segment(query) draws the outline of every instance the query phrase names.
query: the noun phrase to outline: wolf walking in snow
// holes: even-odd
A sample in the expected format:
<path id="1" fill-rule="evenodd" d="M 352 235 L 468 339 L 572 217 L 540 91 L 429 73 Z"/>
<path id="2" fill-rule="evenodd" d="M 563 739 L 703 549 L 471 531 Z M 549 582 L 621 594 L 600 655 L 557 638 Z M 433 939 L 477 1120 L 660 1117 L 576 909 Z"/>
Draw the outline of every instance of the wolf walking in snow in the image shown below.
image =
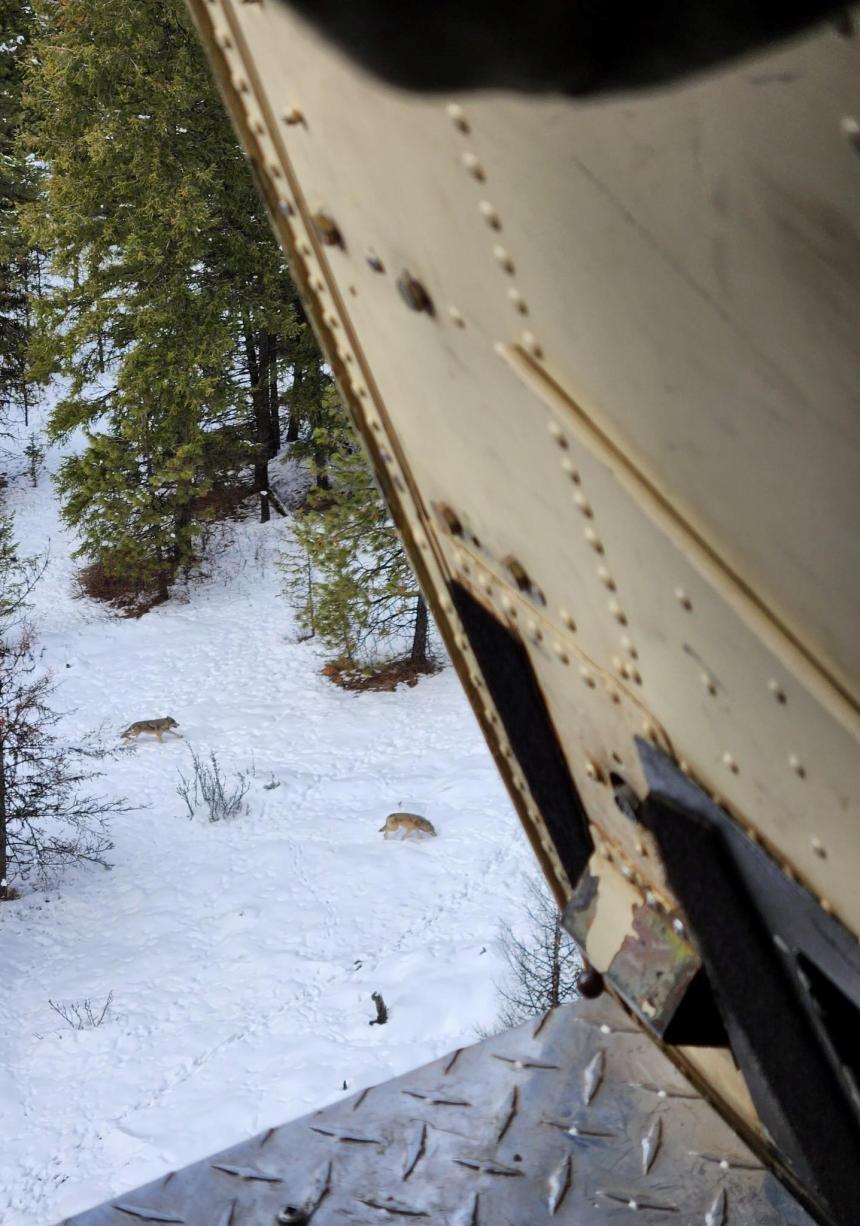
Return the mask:
<path id="1" fill-rule="evenodd" d="M 389 815 L 380 831 L 387 836 L 399 830 L 409 833 L 421 834 L 435 836 L 436 832 L 431 822 L 424 818 L 414 814 L 403 812 L 396 812 Z"/>
<path id="2" fill-rule="evenodd" d="M 122 739 L 129 740 L 145 733 L 155 735 L 160 743 L 164 734 L 169 732 L 176 737 L 181 737 L 179 733 L 173 732 L 174 728 L 178 727 L 178 723 L 171 717 L 167 716 L 162 718 L 133 722 L 121 735 Z"/>

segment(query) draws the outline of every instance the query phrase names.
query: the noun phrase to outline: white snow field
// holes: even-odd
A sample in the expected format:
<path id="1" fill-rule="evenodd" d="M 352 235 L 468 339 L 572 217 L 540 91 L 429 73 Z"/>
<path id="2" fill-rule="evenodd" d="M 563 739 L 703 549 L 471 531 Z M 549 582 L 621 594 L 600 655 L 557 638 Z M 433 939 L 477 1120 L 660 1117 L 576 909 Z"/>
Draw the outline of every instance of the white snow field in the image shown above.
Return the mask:
<path id="1" fill-rule="evenodd" d="M 7 503 L 15 515 L 21 553 L 51 549 L 49 567 L 34 596 L 34 615 L 70 735 L 104 724 L 108 742 L 133 720 L 173 715 L 185 740 L 139 738 L 134 749 L 107 763 L 100 789 L 141 807 L 114 820 L 110 869 L 77 866 L 53 886 L 0 906 L 0 1220 L 4 1226 L 44 1226 L 243 1138 L 476 1040 L 476 1027 L 492 1025 L 498 1006 L 494 983 L 502 974 L 497 921 L 517 914 L 532 857 L 452 669 L 393 693 L 347 694 L 319 675 L 325 659 L 314 642 L 299 643 L 273 559 L 289 539 L 289 521 L 235 523 L 220 531 L 224 546 L 205 578 L 138 620 L 123 620 L 75 594 L 73 540 L 61 523 L 48 474 L 34 490 L 15 464 L 0 463 L 10 476 Z M 180 769 L 189 770 L 189 746 L 216 755 L 230 772 L 255 768 L 246 814 L 218 824 L 189 816 L 176 790 Z M 388 841 L 378 831 L 389 811 L 416 810 L 436 824 L 437 839 Z M 75 1031 L 48 1002 L 103 1002 L 113 997 L 103 1025 Z M 391 1014 L 387 1025 L 373 1025 L 372 991 L 381 992 Z"/>

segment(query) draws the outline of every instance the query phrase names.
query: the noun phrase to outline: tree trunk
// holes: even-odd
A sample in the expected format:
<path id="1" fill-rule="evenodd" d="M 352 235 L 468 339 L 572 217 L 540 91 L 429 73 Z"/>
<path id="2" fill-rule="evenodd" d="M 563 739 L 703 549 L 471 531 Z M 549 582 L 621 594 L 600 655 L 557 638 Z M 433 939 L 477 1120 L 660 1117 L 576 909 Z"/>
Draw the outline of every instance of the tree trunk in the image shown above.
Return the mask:
<path id="1" fill-rule="evenodd" d="M 414 629 L 410 660 L 413 665 L 424 666 L 428 663 L 427 656 L 428 630 L 428 611 L 423 596 L 419 594 L 416 605 Z"/>
<path id="2" fill-rule="evenodd" d="M 270 518 L 268 487 L 269 483 L 268 468 L 270 433 L 269 393 L 267 383 L 262 379 L 261 364 L 249 318 L 245 315 L 243 329 L 247 368 L 249 379 L 255 430 L 254 488 L 260 498 L 260 523 L 267 523 Z M 263 337 L 268 334 L 260 332 L 258 336 L 261 351 L 266 346 Z"/>
<path id="3" fill-rule="evenodd" d="M 267 336 L 267 364 L 269 403 L 269 426 L 270 430 L 269 453 L 269 458 L 274 458 L 281 449 L 280 404 L 278 382 L 278 359 L 277 336 L 270 333 Z"/>
<path id="4" fill-rule="evenodd" d="M 555 911 L 552 947 L 550 1006 L 554 1008 L 560 1003 L 561 962 L 562 919 L 560 911 Z"/>
<path id="5" fill-rule="evenodd" d="M 298 441 L 301 422 L 298 403 L 305 374 L 304 367 L 300 364 L 295 364 L 293 370 L 289 401 L 290 408 L 285 442 L 290 443 Z"/>
<path id="6" fill-rule="evenodd" d="M 0 722 L 0 900 L 6 900 L 8 895 L 7 876 L 7 804 L 5 758 L 5 742 L 2 719 Z"/>

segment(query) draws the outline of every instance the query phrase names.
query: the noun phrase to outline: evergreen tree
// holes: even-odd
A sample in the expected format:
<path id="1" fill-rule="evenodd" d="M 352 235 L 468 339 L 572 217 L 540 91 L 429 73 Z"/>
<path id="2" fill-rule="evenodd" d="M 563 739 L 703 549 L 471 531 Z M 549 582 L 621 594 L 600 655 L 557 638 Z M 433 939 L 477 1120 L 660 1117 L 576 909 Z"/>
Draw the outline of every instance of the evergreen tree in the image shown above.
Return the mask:
<path id="1" fill-rule="evenodd" d="M 66 460 L 58 476 L 66 517 L 82 537 L 81 553 L 102 563 L 106 574 L 156 585 L 163 596 L 174 568 L 191 561 L 213 487 L 232 481 L 241 467 L 251 464 L 264 518 L 268 517 L 268 463 L 280 445 L 278 382 L 306 328 L 296 309 L 295 293 L 244 160 L 214 88 L 183 0 L 34 0 L 39 25 L 29 79 L 30 145 L 49 165 L 42 195 L 28 212 L 31 239 L 49 250 L 60 281 L 41 302 L 35 360 L 42 378 L 57 370 L 68 378 L 68 390 L 49 423 L 55 439 L 82 428 L 88 446 Z"/>
<path id="2" fill-rule="evenodd" d="M 32 11 L 27 0 L 0 0 L 0 431 L 7 432 L 17 408 L 27 424 L 31 393 L 27 376 L 27 351 L 31 322 L 30 298 L 38 281 L 39 254 L 29 248 L 19 225 L 18 207 L 36 197 L 37 169 L 26 156 L 21 142 L 23 73 L 32 21 Z"/>
<path id="3" fill-rule="evenodd" d="M 48 880 L 59 867 L 73 860 L 101 861 L 110 844 L 106 822 L 111 814 L 125 810 L 124 803 L 91 794 L 88 784 L 99 775 L 92 765 L 92 760 L 105 754 L 92 739 L 71 746 L 55 733 L 60 716 L 49 705 L 53 688 L 50 676 L 40 668 L 33 633 L 26 620 L 27 598 L 42 569 L 35 559 L 18 559 L 9 518 L 0 512 L 0 902 L 9 896 L 10 881 Z"/>
<path id="4" fill-rule="evenodd" d="M 407 648 L 410 661 L 419 669 L 428 666 L 428 618 L 427 609 L 393 523 L 333 387 L 325 392 L 322 413 L 308 443 L 309 450 L 324 453 L 330 480 L 326 488 L 313 490 L 304 514 L 296 516 L 296 538 L 306 557 L 294 555 L 285 562 L 288 591 L 297 603 L 302 625 L 318 635 L 329 649 L 352 665 L 367 666 L 380 661 L 393 644 L 401 655 Z"/>

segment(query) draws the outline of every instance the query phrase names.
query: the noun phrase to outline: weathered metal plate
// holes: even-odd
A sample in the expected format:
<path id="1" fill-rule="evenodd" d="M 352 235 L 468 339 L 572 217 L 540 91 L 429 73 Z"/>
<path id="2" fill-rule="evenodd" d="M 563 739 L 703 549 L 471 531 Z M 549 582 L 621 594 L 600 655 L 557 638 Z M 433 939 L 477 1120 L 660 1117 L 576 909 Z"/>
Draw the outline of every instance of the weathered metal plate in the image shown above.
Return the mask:
<path id="1" fill-rule="evenodd" d="M 314 1226 L 339 1223 L 428 1222 L 457 1226 L 532 1226 L 550 1219 L 579 1226 L 630 1221 L 695 1226 L 803 1226 L 813 1221 L 647 1037 L 608 998 L 561 1007 L 541 1019 L 454 1053 L 423 1068 L 245 1142 L 72 1219 L 65 1226 L 118 1226 L 122 1221 L 182 1223 L 191 1226 L 241 1226 L 312 1221 Z"/>

